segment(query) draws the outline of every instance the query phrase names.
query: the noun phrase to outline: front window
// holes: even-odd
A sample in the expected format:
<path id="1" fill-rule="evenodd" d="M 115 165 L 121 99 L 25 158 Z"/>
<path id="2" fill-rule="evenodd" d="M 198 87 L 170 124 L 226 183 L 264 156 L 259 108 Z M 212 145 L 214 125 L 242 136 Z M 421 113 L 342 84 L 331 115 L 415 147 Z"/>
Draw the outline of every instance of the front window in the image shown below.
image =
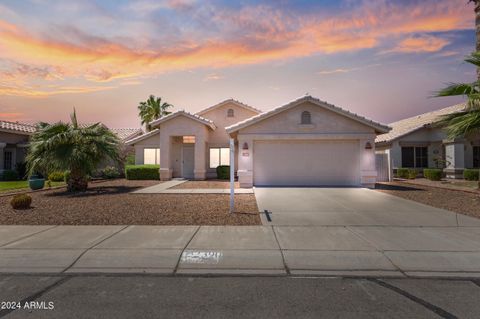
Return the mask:
<path id="1" fill-rule="evenodd" d="M 428 167 L 428 147 L 402 147 L 402 167 L 411 168 L 424 168 Z"/>
<path id="2" fill-rule="evenodd" d="M 209 159 L 210 157 L 209 166 L 211 168 L 216 168 L 221 165 L 229 165 L 230 163 L 230 149 L 228 148 L 210 148 L 210 154 Z"/>
<path id="3" fill-rule="evenodd" d="M 11 170 L 13 165 L 13 156 L 12 151 L 5 151 L 4 154 L 4 169 L 9 170 Z"/>
<path id="4" fill-rule="evenodd" d="M 473 167 L 476 168 L 480 168 L 480 146 L 474 146 L 473 149 Z"/>
<path id="5" fill-rule="evenodd" d="M 152 164 L 159 165 L 160 163 L 160 149 L 158 148 L 145 148 L 144 151 L 144 164 Z"/>

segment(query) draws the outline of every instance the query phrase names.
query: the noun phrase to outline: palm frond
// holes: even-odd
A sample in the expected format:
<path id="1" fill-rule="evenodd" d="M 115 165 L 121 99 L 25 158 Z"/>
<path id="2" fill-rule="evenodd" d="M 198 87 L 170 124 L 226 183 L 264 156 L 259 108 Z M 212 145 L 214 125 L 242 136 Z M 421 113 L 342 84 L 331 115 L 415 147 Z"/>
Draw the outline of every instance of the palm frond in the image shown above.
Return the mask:
<path id="1" fill-rule="evenodd" d="M 451 83 L 451 84 L 435 93 L 436 98 L 437 97 L 454 96 L 465 95 L 469 95 L 475 93 L 477 93 L 478 83 Z"/>
<path id="2" fill-rule="evenodd" d="M 480 52 L 473 52 L 464 59 L 464 61 L 469 63 L 477 67 L 480 67 Z"/>
<path id="3" fill-rule="evenodd" d="M 443 127 L 447 130 L 446 131 L 449 138 L 453 138 L 466 136 L 480 132 L 480 109 L 459 112 L 442 116 L 436 124 Z"/>

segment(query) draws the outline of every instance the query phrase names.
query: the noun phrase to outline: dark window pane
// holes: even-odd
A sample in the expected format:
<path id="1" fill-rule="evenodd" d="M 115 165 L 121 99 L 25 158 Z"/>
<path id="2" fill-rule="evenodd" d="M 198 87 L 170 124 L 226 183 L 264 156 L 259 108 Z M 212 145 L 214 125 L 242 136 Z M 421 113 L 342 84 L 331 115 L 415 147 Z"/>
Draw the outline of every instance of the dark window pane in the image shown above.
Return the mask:
<path id="1" fill-rule="evenodd" d="M 414 148 L 412 147 L 402 147 L 401 152 L 402 150 L 402 167 L 414 167 Z"/>
<path id="2" fill-rule="evenodd" d="M 474 146 L 473 149 L 473 167 L 476 168 L 480 168 L 480 146 Z"/>
<path id="3" fill-rule="evenodd" d="M 415 163 L 415 167 L 420 168 L 427 168 L 428 166 L 428 148 L 426 147 L 416 147 L 415 150 L 415 155 L 416 159 Z"/>

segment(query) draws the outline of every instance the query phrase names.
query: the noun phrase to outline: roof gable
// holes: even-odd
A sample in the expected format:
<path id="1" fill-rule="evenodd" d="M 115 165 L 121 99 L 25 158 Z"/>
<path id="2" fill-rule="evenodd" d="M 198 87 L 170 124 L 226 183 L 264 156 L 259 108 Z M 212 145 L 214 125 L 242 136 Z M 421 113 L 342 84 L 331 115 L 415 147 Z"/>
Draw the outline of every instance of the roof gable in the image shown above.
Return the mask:
<path id="1" fill-rule="evenodd" d="M 382 124 L 368 119 L 328 103 L 307 95 L 282 106 L 278 107 L 245 120 L 237 123 L 226 128 L 227 132 L 230 134 L 249 126 L 267 119 L 273 116 L 290 109 L 295 107 L 305 102 L 309 102 L 315 105 L 344 116 L 353 120 L 361 123 L 367 126 L 374 128 L 377 133 L 386 133 L 391 129 L 387 126 Z"/>
<path id="2" fill-rule="evenodd" d="M 239 101 L 232 99 L 228 99 L 221 102 L 202 110 L 196 113 L 196 114 L 201 116 L 213 110 L 228 104 L 233 104 L 239 107 L 244 108 L 253 112 L 257 114 L 263 112 L 253 107 Z"/>
<path id="3" fill-rule="evenodd" d="M 203 124 L 207 126 L 213 130 L 217 129 L 216 128 L 215 124 L 210 120 L 202 117 L 196 114 L 194 114 L 187 112 L 183 110 L 179 110 L 181 111 L 177 111 L 159 119 L 153 121 L 149 123 L 152 127 L 156 127 L 162 123 L 169 121 L 180 116 L 183 116 Z"/>
<path id="4" fill-rule="evenodd" d="M 151 131 L 136 137 L 129 139 L 125 141 L 125 144 L 130 145 L 132 145 L 160 133 L 160 131 L 159 129 L 155 129 Z"/>

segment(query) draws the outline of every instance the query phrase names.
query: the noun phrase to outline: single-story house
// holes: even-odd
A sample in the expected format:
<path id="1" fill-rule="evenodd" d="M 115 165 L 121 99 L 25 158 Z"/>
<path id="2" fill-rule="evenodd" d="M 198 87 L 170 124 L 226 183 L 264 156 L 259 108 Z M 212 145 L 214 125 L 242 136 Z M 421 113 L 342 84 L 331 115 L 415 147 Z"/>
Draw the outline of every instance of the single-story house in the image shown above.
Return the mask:
<path id="1" fill-rule="evenodd" d="M 394 172 L 398 168 L 415 168 L 421 170 L 424 168 L 443 168 L 448 178 L 462 178 L 464 168 L 480 168 L 480 134 L 466 138 L 449 139 L 444 129 L 434 125 L 442 115 L 450 114 L 461 111 L 465 109 L 465 104 L 459 104 L 438 110 L 418 115 L 389 124 L 392 130 L 386 134 L 378 135 L 375 141 L 377 153 L 387 153 L 391 168 Z"/>
<path id="2" fill-rule="evenodd" d="M 24 162 L 28 145 L 29 137 L 31 135 L 35 132 L 36 128 L 34 125 L 30 124 L 0 120 L 0 174 L 6 170 L 15 170 L 18 163 Z"/>
<path id="3" fill-rule="evenodd" d="M 14 122 L 4 120 L 0 120 L 0 176 L 6 170 L 15 170 L 17 165 L 24 162 L 28 147 L 29 138 L 37 129 L 35 125 L 26 123 Z M 124 142 L 129 139 L 131 139 L 142 134 L 144 132 L 139 128 L 110 128 L 110 130 L 118 136 L 120 140 Z M 87 126 L 90 124 L 80 124 L 83 126 Z"/>
<path id="4" fill-rule="evenodd" d="M 167 180 L 176 177 L 203 179 L 215 176 L 216 166 L 229 164 L 229 139 L 235 139 L 235 165 L 241 187 L 269 185 L 285 186 L 322 185 L 351 186 L 373 186 L 376 178 L 375 161 L 375 139 L 377 135 L 386 133 L 391 129 L 387 126 L 370 120 L 310 96 L 305 96 L 292 102 L 267 112 L 261 112 L 255 108 L 231 99 L 227 100 L 194 114 L 183 111 L 178 111 L 150 123 L 154 130 L 146 134 L 125 142 L 135 147 L 137 164 L 152 163 L 160 164 L 160 179 Z"/>

